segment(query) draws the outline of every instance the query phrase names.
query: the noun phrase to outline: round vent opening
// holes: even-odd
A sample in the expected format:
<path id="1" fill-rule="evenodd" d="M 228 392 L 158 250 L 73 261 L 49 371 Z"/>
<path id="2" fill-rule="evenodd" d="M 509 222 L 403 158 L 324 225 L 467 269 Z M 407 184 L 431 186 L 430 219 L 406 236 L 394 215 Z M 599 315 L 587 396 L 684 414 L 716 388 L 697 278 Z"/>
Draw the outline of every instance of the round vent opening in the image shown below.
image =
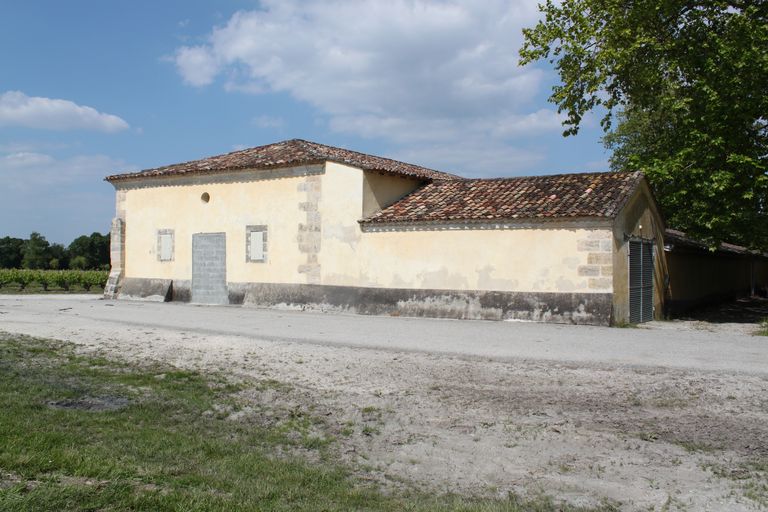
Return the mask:
<path id="1" fill-rule="evenodd" d="M 210 200 L 210 194 L 206 192 L 204 192 L 201 196 L 201 201 L 205 203 L 208 203 Z"/>

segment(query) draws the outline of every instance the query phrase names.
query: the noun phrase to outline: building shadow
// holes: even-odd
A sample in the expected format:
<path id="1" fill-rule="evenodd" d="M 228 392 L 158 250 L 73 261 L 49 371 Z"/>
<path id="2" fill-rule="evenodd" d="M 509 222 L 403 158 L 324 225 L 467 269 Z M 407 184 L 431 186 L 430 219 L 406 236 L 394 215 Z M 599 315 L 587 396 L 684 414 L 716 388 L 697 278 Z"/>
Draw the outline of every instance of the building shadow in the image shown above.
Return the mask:
<path id="1" fill-rule="evenodd" d="M 679 317 L 683 320 L 692 320 L 715 323 L 760 323 L 768 318 L 768 298 L 758 297 L 745 297 L 715 305 L 711 305 L 687 312 Z"/>

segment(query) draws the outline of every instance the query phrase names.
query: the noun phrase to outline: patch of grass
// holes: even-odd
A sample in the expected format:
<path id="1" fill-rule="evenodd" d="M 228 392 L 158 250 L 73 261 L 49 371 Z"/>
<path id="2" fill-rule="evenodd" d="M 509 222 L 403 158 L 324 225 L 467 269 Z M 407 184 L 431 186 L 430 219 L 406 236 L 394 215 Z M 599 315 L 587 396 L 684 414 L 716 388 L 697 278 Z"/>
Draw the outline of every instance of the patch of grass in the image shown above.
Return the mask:
<path id="1" fill-rule="evenodd" d="M 354 434 L 354 423 L 347 422 L 344 427 L 340 430 L 339 434 L 345 437 L 349 437 Z"/>
<path id="2" fill-rule="evenodd" d="M 681 397 L 675 397 L 669 396 L 667 397 L 657 397 L 652 399 L 650 403 L 655 407 L 660 408 L 666 408 L 675 409 L 684 408 L 689 405 L 689 400 Z"/>
<path id="3" fill-rule="evenodd" d="M 763 508 L 768 508 L 768 459 L 759 457 L 745 461 L 734 467 L 729 467 L 723 464 L 713 464 L 705 466 L 713 472 L 718 477 L 732 480 L 738 483 L 743 490 L 745 496 L 758 504 Z"/>
<path id="4" fill-rule="evenodd" d="M 610 326 L 617 328 L 639 328 L 639 324 L 622 321 L 619 321 L 621 322 L 615 322 Z"/>
<path id="5" fill-rule="evenodd" d="M 768 318 L 764 318 L 760 323 L 759 328 L 756 332 L 756 335 L 764 336 L 768 336 Z"/>
<path id="6" fill-rule="evenodd" d="M 658 440 L 659 439 L 659 435 L 657 433 L 653 432 L 639 432 L 638 434 L 637 432 L 637 437 L 644 441 L 649 442 L 654 442 Z"/>
<path id="7" fill-rule="evenodd" d="M 647 442 L 655 442 L 661 440 L 665 442 L 676 444 L 691 453 L 695 453 L 699 452 L 710 453 L 718 450 L 722 448 L 707 443 L 677 438 L 669 436 L 662 436 L 658 433 L 651 431 L 634 432 L 635 437 Z"/>
<path id="8" fill-rule="evenodd" d="M 292 385 L 278 381 L 274 379 L 265 379 L 260 381 L 256 384 L 255 389 L 261 391 L 269 390 L 282 391 L 284 392 L 292 390 Z"/>
<path id="9" fill-rule="evenodd" d="M 0 510 L 140 510 L 379 511 L 566 511 L 587 510 L 556 504 L 544 496 L 525 501 L 513 495 L 497 500 L 478 500 L 455 495 L 434 496 L 413 492 L 384 493 L 374 486 L 354 479 L 346 468 L 332 463 L 309 463 L 295 455 L 307 449 L 331 452 L 333 440 L 318 434 L 313 428 L 318 422 L 307 409 L 295 408 L 286 422 L 270 426 L 268 422 L 231 419 L 231 412 L 243 409 L 238 397 L 248 384 L 277 387 L 275 383 L 234 383 L 223 375 L 205 375 L 157 364 L 130 365 L 105 359 L 78 355 L 70 344 L 0 333 Z M 613 505 L 607 504 L 592 510 L 616 510 Z"/>
<path id="10" fill-rule="evenodd" d="M 675 440 L 675 443 L 683 448 L 687 451 L 692 453 L 701 452 L 712 452 L 717 450 L 717 447 L 713 446 L 710 444 L 693 441 Z"/>

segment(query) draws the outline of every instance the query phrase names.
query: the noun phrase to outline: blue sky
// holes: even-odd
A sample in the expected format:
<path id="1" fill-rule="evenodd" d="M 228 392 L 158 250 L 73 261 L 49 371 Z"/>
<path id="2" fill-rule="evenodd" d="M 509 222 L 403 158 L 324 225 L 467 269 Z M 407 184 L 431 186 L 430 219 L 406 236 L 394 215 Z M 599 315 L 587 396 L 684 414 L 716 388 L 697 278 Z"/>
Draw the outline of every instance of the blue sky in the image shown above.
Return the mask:
<path id="1" fill-rule="evenodd" d="M 7 4 L 0 20 L 0 178 L 0 236 L 26 237 L 35 230 L 55 242 L 68 243 L 79 234 L 108 231 L 113 211 L 113 188 L 102 180 L 108 174 L 174 163 L 291 138 L 301 138 L 393 158 L 471 177 L 504 176 L 607 170 L 606 154 L 599 141 L 601 132 L 595 118 L 588 117 L 580 135 L 563 139 L 559 115 L 546 100 L 557 76 L 546 63 L 521 68 L 516 64 L 522 29 L 538 20 L 537 1 L 383 0 L 156 1 L 110 2 L 87 0 L 64 2 L 50 0 Z"/>

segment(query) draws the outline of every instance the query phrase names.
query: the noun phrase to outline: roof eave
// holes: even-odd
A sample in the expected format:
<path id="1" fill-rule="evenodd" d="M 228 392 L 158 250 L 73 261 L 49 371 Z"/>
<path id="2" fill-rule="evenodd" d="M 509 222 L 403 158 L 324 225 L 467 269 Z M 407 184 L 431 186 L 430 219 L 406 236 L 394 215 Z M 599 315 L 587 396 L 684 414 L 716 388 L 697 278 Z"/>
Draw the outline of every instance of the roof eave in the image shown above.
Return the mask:
<path id="1" fill-rule="evenodd" d="M 574 215 L 570 216 L 542 217 L 489 218 L 487 219 L 463 218 L 427 219 L 378 221 L 372 218 L 364 218 L 357 221 L 361 226 L 401 226 L 427 224 L 508 224 L 532 222 L 551 223 L 582 220 L 601 221 L 605 221 L 608 225 L 617 217 L 614 215 L 607 216 L 597 215 Z"/>
<path id="2" fill-rule="evenodd" d="M 151 179 L 159 179 L 179 176 L 202 175 L 213 175 L 221 173 L 251 170 L 267 170 L 305 165 L 323 164 L 327 162 L 333 162 L 338 164 L 357 168 L 366 171 L 375 172 L 393 176 L 405 177 L 430 182 L 437 180 L 459 180 L 465 178 L 447 173 L 443 173 L 447 177 L 438 177 L 406 171 L 396 171 L 375 167 L 361 166 L 338 159 L 326 158 L 319 158 L 315 159 L 304 159 L 285 163 L 255 166 L 238 166 L 209 169 L 191 170 L 180 172 L 170 172 L 162 174 L 157 174 L 155 169 L 149 169 L 132 173 L 126 173 L 107 176 L 103 180 L 110 183 Z M 432 171 L 439 174 L 439 171 Z"/>
<path id="3" fill-rule="evenodd" d="M 162 174 L 150 174 L 154 169 L 108 176 L 103 179 L 109 183 L 128 181 L 137 181 L 149 179 L 164 179 L 177 177 L 205 175 L 214 175 L 232 172 L 267 170 L 295 167 L 305 165 L 315 165 L 324 163 L 329 159 L 307 159 L 299 161 L 267 165 L 251 166 L 236 166 L 213 169 L 204 169 Z"/>

